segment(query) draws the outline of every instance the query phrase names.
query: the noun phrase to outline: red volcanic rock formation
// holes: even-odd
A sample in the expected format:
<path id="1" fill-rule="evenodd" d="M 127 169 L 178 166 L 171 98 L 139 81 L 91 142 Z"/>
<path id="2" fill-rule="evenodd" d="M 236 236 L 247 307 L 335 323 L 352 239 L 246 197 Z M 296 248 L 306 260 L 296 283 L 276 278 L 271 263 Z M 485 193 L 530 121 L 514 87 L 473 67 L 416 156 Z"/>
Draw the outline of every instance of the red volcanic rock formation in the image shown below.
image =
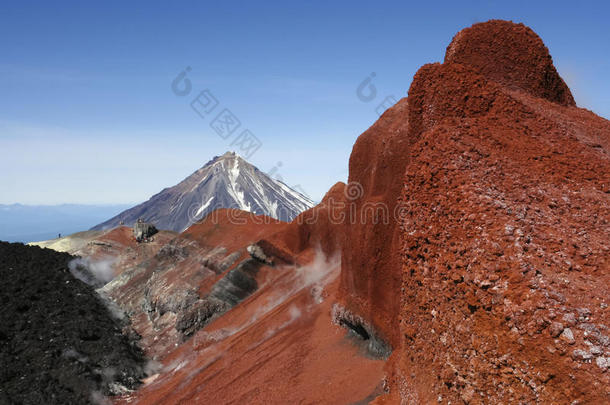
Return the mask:
<path id="1" fill-rule="evenodd" d="M 417 139 L 408 135 L 408 99 L 402 99 L 394 106 L 386 111 L 376 123 L 359 137 L 354 146 L 349 163 L 349 178 L 345 193 L 346 209 L 346 217 L 343 228 L 344 236 L 342 250 L 341 295 L 342 301 L 350 310 L 363 316 L 376 327 L 383 337 L 393 344 L 398 342 L 398 331 L 394 321 L 400 307 L 400 273 L 395 270 L 400 267 L 399 249 L 400 241 L 396 219 L 396 202 L 402 189 L 401 178 L 409 159 L 409 149 Z M 385 212 L 377 216 L 376 207 L 381 207 Z"/>
<path id="2" fill-rule="evenodd" d="M 424 133 L 412 152 L 412 161 L 407 168 L 402 198 L 409 210 L 402 223 L 402 302 L 400 315 L 401 345 L 394 383 L 403 388 L 403 398 L 426 403 L 441 398 L 445 401 L 570 403 L 577 399 L 589 404 L 608 401 L 607 358 L 609 347 L 607 303 L 610 281 L 608 236 L 610 229 L 610 163 L 607 152 L 595 140 L 594 126 L 605 125 L 607 141 L 610 130 L 609 122 L 589 115 L 587 125 L 578 119 L 582 112 L 525 96 L 513 99 L 510 116 L 501 110 L 483 115 L 445 121 Z"/>
<path id="3" fill-rule="evenodd" d="M 554 66 L 548 50 L 538 35 L 525 25 L 499 20 L 494 20 L 481 24 L 477 24 L 461 31 L 454 37 L 446 52 L 445 63 L 455 63 L 468 66 L 489 79 L 509 88 L 518 88 L 527 92 L 536 97 L 543 98 L 564 105 L 575 106 L 575 102 L 569 89 L 557 72 Z"/>
<path id="4" fill-rule="evenodd" d="M 433 401 L 496 402 L 570 402 L 575 399 L 591 403 L 607 402 L 609 338 L 606 298 L 609 294 L 610 172 L 610 122 L 575 107 L 571 93 L 556 71 L 544 43 L 528 27 L 502 21 L 477 24 L 457 34 L 447 51 L 445 63 L 425 65 L 416 75 L 407 96 L 388 111 L 356 141 L 351 157 L 348 189 L 361 187 L 351 201 L 357 220 L 346 224 L 339 300 L 349 310 L 371 323 L 395 350 L 388 365 L 391 393 L 378 402 L 428 403 Z M 365 210 L 377 203 L 387 204 L 390 222 L 363 220 Z"/>
<path id="5" fill-rule="evenodd" d="M 342 241 L 342 234 L 341 230 L 345 221 L 345 183 L 339 181 L 329 190 L 318 205 L 302 213 L 290 223 L 284 231 L 278 232 L 271 237 L 270 241 L 277 246 L 285 248 L 293 253 L 298 254 L 312 247 L 321 249 L 328 256 L 335 254 L 340 248 Z"/>

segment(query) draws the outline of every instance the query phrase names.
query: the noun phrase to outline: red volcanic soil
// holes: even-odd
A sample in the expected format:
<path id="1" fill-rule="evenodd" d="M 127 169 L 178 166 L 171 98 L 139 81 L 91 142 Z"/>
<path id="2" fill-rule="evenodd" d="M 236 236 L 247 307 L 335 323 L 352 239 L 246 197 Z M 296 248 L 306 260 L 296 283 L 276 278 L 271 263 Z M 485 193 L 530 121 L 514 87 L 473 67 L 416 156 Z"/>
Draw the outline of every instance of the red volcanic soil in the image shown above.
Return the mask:
<path id="1" fill-rule="evenodd" d="M 138 244 L 133 235 L 133 229 L 129 227 L 124 226 L 120 226 L 109 231 L 104 234 L 98 239 L 102 241 L 118 243 L 124 246 L 128 246 L 132 247 Z"/>
<path id="2" fill-rule="evenodd" d="M 310 403 L 357 403 L 370 400 L 382 392 L 383 361 L 366 358 L 360 348 L 347 338 L 343 329 L 333 324 L 330 317 L 332 301 L 337 282 L 332 282 L 321 293 L 327 298 L 319 305 L 308 286 L 294 292 L 294 271 L 288 271 L 273 285 L 268 285 L 249 300 L 238 306 L 181 346 L 164 360 L 165 368 L 161 374 L 137 392 L 137 402 L 149 404 L 225 403 L 298 403 L 304 400 Z M 117 403 L 131 403 L 131 396 Z"/>
<path id="3" fill-rule="evenodd" d="M 186 237 L 194 240 L 206 246 L 223 246 L 230 251 L 234 251 L 240 248 L 256 242 L 266 236 L 272 233 L 280 230 L 286 227 L 286 223 L 267 216 L 254 214 L 235 209 L 219 209 L 208 215 L 204 220 L 189 227 L 182 235 Z"/>
<path id="4" fill-rule="evenodd" d="M 306 399 L 315 403 L 366 403 L 384 391 L 384 361 L 370 357 L 362 339 L 350 335 L 332 319 L 331 310 L 334 306 L 340 268 L 338 255 L 327 255 L 320 249 L 298 246 L 317 245 L 328 242 L 323 236 L 330 233 L 327 227 L 318 224 L 330 224 L 325 220 L 309 224 L 304 220 L 288 224 L 275 221 L 265 225 L 255 224 L 262 219 L 244 212 L 223 210 L 217 217 L 208 216 L 202 223 L 192 226 L 180 238 L 197 241 L 200 246 L 229 248 L 226 252 L 240 252 L 250 244 L 258 241 L 265 251 L 290 256 L 288 261 L 304 265 L 278 262 L 274 267 L 264 266 L 257 273 L 258 290 L 243 302 L 211 323 L 173 351 L 166 351 L 167 345 L 161 344 L 162 350 L 152 348 L 151 353 L 161 354 L 162 367 L 158 375 L 152 376 L 144 387 L 135 393 L 119 399 L 116 403 L 186 403 L 209 402 L 217 404 L 228 403 L 294 403 Z M 210 291 L 223 274 L 203 281 L 200 293 L 202 297 Z M 194 274 L 188 259 L 167 272 Z M 326 211 L 329 207 L 324 203 L 302 215 L 324 219 L 323 213 L 315 214 L 315 210 Z M 339 183 L 334 196 L 340 200 L 343 187 Z M 136 329 L 142 326 L 142 319 L 136 319 Z M 167 340 L 167 331 L 159 340 Z M 175 285 L 176 280 L 164 284 Z M 323 201 L 328 201 L 330 194 Z"/>
<path id="5" fill-rule="evenodd" d="M 133 229 L 129 227 L 121 226 L 107 231 L 98 236 L 92 238 L 88 238 L 88 242 L 82 247 L 76 250 L 70 252 L 75 255 L 88 258 L 93 261 L 112 260 L 116 276 L 120 275 L 127 268 L 132 267 L 154 256 L 157 251 L 177 236 L 178 234 L 172 231 L 161 231 L 154 235 L 149 242 L 143 243 L 138 243 L 133 236 Z"/>
<path id="6" fill-rule="evenodd" d="M 336 183 L 321 203 L 288 224 L 232 210 L 217 211 L 217 220 L 194 225 L 178 238 L 184 247 L 207 256 L 201 273 L 192 254 L 167 272 L 167 280 L 195 280 L 203 297 L 240 265 L 220 266 L 232 254 L 247 259 L 246 247 L 255 241 L 276 264 L 263 263 L 252 276 L 257 286 L 252 294 L 182 342 L 164 348 L 161 371 L 137 392 L 119 399 L 119 403 L 365 403 L 387 404 L 452 403 L 610 403 L 610 320 L 607 309 L 610 290 L 610 122 L 576 106 L 541 39 L 526 26 L 504 21 L 489 21 L 460 31 L 449 45 L 444 62 L 426 65 L 416 73 L 408 94 L 357 139 L 351 155 L 348 184 Z"/>

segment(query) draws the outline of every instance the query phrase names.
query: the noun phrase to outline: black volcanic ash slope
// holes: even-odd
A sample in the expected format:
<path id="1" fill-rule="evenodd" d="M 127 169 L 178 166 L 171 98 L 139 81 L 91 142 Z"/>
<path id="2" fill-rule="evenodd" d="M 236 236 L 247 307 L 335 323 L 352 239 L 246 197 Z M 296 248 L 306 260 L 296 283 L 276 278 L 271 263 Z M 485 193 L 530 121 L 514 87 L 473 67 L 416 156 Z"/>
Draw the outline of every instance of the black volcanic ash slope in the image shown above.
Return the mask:
<path id="1" fill-rule="evenodd" d="M 0 242 L 0 404 L 90 404 L 94 395 L 109 395 L 117 391 L 119 387 L 134 388 L 143 376 L 142 368 L 144 360 L 142 354 L 121 332 L 120 322 L 113 318 L 97 294 L 91 287 L 76 279 L 69 272 L 67 264 L 72 259 L 70 255 L 36 247 Z"/>

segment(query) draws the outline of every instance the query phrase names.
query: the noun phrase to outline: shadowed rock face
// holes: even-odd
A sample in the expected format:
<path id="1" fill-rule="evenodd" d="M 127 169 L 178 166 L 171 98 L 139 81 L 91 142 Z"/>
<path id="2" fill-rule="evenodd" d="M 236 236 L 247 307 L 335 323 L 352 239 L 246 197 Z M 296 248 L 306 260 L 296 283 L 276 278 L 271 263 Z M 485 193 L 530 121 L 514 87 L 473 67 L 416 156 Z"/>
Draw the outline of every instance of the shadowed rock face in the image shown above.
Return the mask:
<path id="1" fill-rule="evenodd" d="M 230 309 L 230 306 L 223 301 L 211 297 L 203 299 L 200 299 L 188 306 L 188 307 L 185 311 L 180 313 L 176 321 L 175 329 L 185 338 L 187 338 L 191 336 L 210 322 L 215 318 Z"/>
<path id="2" fill-rule="evenodd" d="M 248 297 L 258 289 L 258 283 L 256 279 L 261 263 L 253 258 L 248 258 L 240 263 L 233 269 L 231 270 L 214 285 L 208 295 L 192 303 L 188 304 L 184 311 L 180 311 L 176 323 L 176 330 L 181 333 L 184 338 L 191 336 L 197 331 L 202 328 L 215 318 L 221 315 Z"/>
<path id="3" fill-rule="evenodd" d="M 221 301 L 226 303 L 231 307 L 237 304 L 258 289 L 258 284 L 256 280 L 256 275 L 260 266 L 259 262 L 253 258 L 249 258 L 240 263 L 236 268 L 229 271 L 225 277 L 215 284 L 211 291 L 210 296 Z"/>

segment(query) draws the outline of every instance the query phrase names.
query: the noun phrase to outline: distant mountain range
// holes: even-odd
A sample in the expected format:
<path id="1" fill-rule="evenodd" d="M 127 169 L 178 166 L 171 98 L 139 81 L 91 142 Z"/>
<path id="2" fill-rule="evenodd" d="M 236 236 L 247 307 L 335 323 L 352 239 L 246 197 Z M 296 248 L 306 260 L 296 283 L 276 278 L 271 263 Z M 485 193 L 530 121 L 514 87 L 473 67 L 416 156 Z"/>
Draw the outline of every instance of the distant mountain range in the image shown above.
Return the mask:
<path id="1" fill-rule="evenodd" d="M 130 206 L 125 204 L 119 205 L 85 205 L 73 204 L 51 205 L 30 205 L 16 204 L 0 205 L 0 240 L 25 243 L 56 238 L 59 234 L 66 235 L 86 229 L 99 222 L 124 210 Z"/>
<path id="2" fill-rule="evenodd" d="M 167 188 L 152 197 L 148 201 L 126 210 L 106 221 L 95 226 L 91 230 L 103 230 L 121 225 L 132 225 L 140 218 L 155 225 L 159 229 L 182 231 L 214 210 L 221 208 L 236 208 L 258 214 L 262 214 L 288 222 L 305 210 L 314 206 L 314 202 L 306 196 L 291 188 L 281 181 L 273 179 L 235 153 L 228 152 L 221 156 L 216 156 L 201 168 L 173 187 Z"/>

